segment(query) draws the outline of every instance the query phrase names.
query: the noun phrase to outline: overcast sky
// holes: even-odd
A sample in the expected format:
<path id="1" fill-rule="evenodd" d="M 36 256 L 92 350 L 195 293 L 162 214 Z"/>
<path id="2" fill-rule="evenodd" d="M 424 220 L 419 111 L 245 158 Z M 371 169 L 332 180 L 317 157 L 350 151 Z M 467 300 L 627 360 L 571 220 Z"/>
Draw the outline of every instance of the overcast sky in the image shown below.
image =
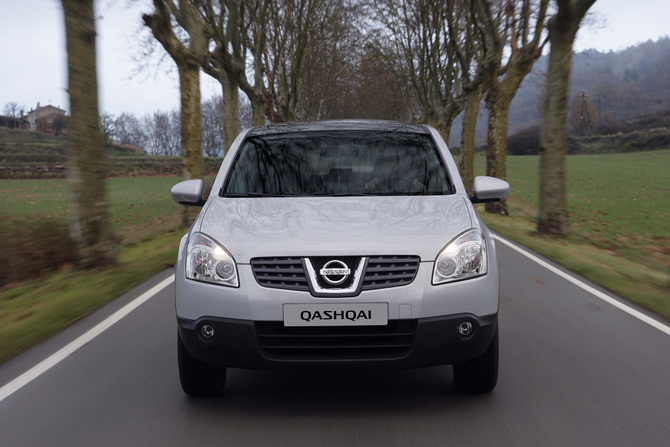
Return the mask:
<path id="1" fill-rule="evenodd" d="M 0 0 L 0 114 L 7 102 L 15 102 L 29 110 L 34 109 L 37 104 L 58 106 L 69 111 L 69 103 L 66 92 L 67 80 L 64 22 L 61 4 L 59 0 Z M 154 10 L 150 0 L 96 0 L 98 47 L 99 98 L 101 111 L 117 115 L 123 112 L 130 112 L 139 116 L 159 110 L 167 111 L 179 107 L 177 74 L 170 61 L 164 62 L 158 70 L 154 66 L 138 73 L 139 37 L 143 32 L 141 14 Z M 602 51 L 618 51 L 650 39 L 655 40 L 669 34 L 667 23 L 670 12 L 670 0 L 597 0 L 593 8 L 595 25 L 588 25 L 580 30 L 575 50 L 579 51 L 592 48 Z M 203 73 L 202 78 L 202 94 L 205 99 L 221 92 L 216 83 Z"/>

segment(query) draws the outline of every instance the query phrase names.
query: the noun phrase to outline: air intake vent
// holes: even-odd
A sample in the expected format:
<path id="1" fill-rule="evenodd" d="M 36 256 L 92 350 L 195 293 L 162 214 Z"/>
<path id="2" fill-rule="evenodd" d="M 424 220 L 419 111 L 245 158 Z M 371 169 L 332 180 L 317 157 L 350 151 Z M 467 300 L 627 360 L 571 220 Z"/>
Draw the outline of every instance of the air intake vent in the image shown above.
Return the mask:
<path id="1" fill-rule="evenodd" d="M 390 320 L 386 326 L 346 327 L 320 327 L 316 328 L 296 327 L 286 327 L 280 322 L 258 322 L 254 324 L 260 348 L 264 355 L 270 359 L 291 361 L 310 360 L 374 360 L 397 359 L 407 356 L 412 348 L 416 331 L 416 320 Z"/>

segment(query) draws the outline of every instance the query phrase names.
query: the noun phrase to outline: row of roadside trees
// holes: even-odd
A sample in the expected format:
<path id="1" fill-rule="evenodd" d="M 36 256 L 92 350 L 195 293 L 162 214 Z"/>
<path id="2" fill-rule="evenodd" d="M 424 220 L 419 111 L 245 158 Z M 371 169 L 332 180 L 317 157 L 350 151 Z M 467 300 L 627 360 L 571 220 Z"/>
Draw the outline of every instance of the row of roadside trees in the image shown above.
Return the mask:
<path id="1" fill-rule="evenodd" d="M 507 120 L 510 103 L 522 81 L 548 44 L 550 51 L 542 127 L 539 232 L 566 234 L 565 175 L 567 89 L 574 38 L 582 20 L 595 0 L 178 0 L 153 0 L 153 10 L 143 16 L 144 24 L 176 65 L 180 83 L 180 143 L 184 178 L 202 177 L 203 115 L 199 86 L 201 71 L 215 78 L 221 84 L 221 102 L 223 147 L 228 147 L 240 129 L 240 94 L 247 96 L 253 125 L 285 121 L 333 118 L 388 118 L 430 123 L 448 137 L 455 117 L 463 112 L 460 171 L 469 190 L 472 186 L 473 176 L 474 131 L 480 103 L 484 102 L 488 111 L 488 141 L 487 174 L 505 179 L 505 159 Z M 92 0 L 63 0 L 67 25 L 68 10 L 92 6 Z M 507 214 L 505 203 L 487 205 L 487 211 Z M 72 117 L 76 118 L 71 77 L 70 86 Z M 84 23 L 94 31 L 93 17 Z M 71 65 L 75 55 L 67 47 Z"/>

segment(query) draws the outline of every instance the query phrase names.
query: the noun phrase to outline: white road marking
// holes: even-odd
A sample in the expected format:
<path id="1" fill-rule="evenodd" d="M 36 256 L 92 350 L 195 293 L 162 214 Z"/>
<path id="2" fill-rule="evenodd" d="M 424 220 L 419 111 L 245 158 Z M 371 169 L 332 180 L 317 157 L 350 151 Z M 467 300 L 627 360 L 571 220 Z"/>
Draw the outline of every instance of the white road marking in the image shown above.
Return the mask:
<path id="1" fill-rule="evenodd" d="M 174 282 L 174 276 L 170 276 L 120 309 L 103 321 L 64 347 L 21 375 L 4 386 L 0 390 L 0 402 L 25 386 L 64 360 L 80 348 L 91 341 L 125 317 L 165 288 Z"/>
<path id="2" fill-rule="evenodd" d="M 636 318 L 665 333 L 670 335 L 670 327 L 657 320 L 652 318 L 647 315 L 592 287 L 578 279 L 553 266 L 545 261 L 526 251 L 524 249 L 508 240 L 496 234 L 495 239 L 536 263 L 556 274 L 587 292 L 608 303 Z"/>

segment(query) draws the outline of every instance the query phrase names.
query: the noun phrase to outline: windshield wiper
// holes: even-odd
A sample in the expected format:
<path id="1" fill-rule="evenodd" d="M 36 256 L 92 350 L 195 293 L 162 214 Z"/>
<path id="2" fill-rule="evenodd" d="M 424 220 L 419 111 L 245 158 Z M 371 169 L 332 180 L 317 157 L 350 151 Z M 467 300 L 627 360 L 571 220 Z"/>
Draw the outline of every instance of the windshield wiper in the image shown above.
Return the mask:
<path id="1" fill-rule="evenodd" d="M 224 193 L 221 197 L 230 198 L 250 198 L 271 197 L 290 197 L 294 195 L 290 194 L 284 194 L 264 193 L 250 192 L 248 193 Z"/>

